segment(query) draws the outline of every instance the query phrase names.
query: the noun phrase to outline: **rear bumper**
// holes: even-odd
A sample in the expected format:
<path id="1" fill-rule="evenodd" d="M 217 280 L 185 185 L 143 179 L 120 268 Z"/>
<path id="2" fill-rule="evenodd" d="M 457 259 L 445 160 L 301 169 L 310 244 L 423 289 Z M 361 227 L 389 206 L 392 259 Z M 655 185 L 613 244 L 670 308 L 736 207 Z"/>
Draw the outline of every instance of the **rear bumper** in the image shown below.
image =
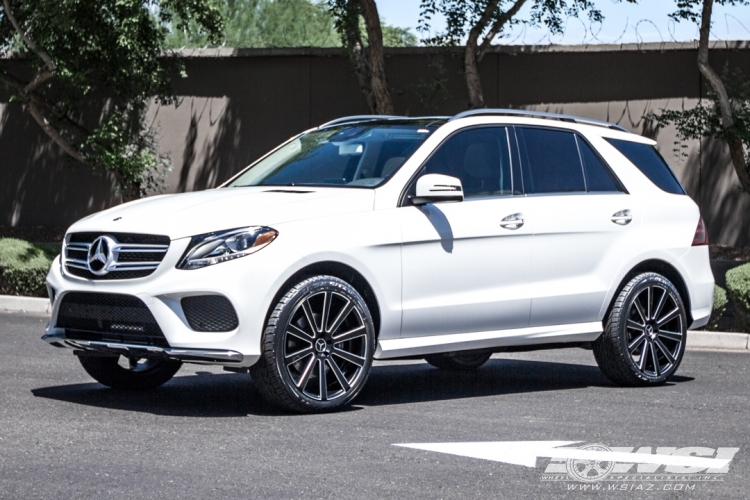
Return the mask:
<path id="1" fill-rule="evenodd" d="M 706 325 L 710 319 L 713 306 L 714 278 L 710 265 L 708 245 L 691 247 L 689 251 L 672 263 L 683 277 L 688 291 L 690 303 L 690 312 L 693 320 L 689 328 L 694 329 Z"/>

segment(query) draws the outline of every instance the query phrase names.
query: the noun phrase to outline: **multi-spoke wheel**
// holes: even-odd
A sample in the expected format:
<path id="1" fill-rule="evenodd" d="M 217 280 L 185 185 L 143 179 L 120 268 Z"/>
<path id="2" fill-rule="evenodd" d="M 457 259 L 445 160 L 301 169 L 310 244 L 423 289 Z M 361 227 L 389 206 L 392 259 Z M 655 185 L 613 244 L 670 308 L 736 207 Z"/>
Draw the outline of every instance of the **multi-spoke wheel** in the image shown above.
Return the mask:
<path id="1" fill-rule="evenodd" d="M 478 351 L 480 352 L 455 352 L 431 355 L 425 357 L 425 360 L 431 365 L 440 369 L 455 371 L 471 371 L 477 369 L 489 360 L 492 354 L 491 352 Z"/>
<path id="2" fill-rule="evenodd" d="M 374 351 L 374 325 L 364 300 L 354 288 L 340 279 L 328 276 L 318 276 L 306 280 L 293 287 L 276 305 L 266 328 L 261 359 L 251 368 L 251 374 L 261 394 L 270 401 L 296 411 L 317 411 L 334 409 L 350 402 L 361 390 L 368 375 Z"/>
<path id="3" fill-rule="evenodd" d="M 594 344 L 594 353 L 600 367 L 607 377 L 617 383 L 628 385 L 642 385 L 663 383 L 675 372 L 681 361 L 684 352 L 687 332 L 687 319 L 684 305 L 678 292 L 670 281 L 657 273 L 645 273 L 635 277 L 622 289 L 608 318 L 605 331 Z"/>
<path id="4" fill-rule="evenodd" d="M 129 390 L 146 390 L 153 389 L 169 381 L 181 367 L 182 363 L 175 360 L 147 358 L 129 358 L 122 356 L 92 356 L 80 355 L 79 359 L 86 372 L 100 383 L 116 389 Z"/>

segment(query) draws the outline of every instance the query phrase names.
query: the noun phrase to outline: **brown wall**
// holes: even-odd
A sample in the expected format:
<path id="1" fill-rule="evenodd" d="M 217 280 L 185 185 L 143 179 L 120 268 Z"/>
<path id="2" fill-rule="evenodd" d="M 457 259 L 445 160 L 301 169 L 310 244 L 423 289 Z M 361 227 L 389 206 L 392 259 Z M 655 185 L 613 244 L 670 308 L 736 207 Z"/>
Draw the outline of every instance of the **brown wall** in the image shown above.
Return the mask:
<path id="1" fill-rule="evenodd" d="M 513 107 L 569 113 L 611 121 L 658 140 L 660 149 L 704 213 L 712 242 L 750 246 L 750 218 L 741 216 L 750 210 L 750 196 L 739 191 L 725 148 L 715 141 L 688 143 L 688 158 L 674 154 L 675 130 L 654 130 L 642 117 L 646 112 L 694 106 L 706 91 L 695 65 L 697 53 L 694 43 L 603 46 L 500 47 L 485 57 L 481 69 L 486 100 L 489 107 Z M 162 151 L 170 153 L 175 167 L 168 176 L 169 193 L 211 188 L 286 138 L 302 130 L 340 116 L 368 112 L 347 58 L 335 49 L 295 49 L 257 50 L 212 49 L 186 52 L 188 77 L 176 83 L 183 102 L 176 108 L 154 106 L 150 113 L 160 133 Z M 88 214 L 120 202 L 111 178 L 68 162 L 18 104 L 0 104 L 0 226 L 30 226 L 63 227 Z M 394 90 L 396 112 L 412 116 L 453 114 L 465 110 L 467 99 L 461 68 L 461 53 L 418 49 L 389 49 L 386 60 L 389 82 Z M 728 62 L 750 75 L 750 44 L 737 42 L 713 47 L 710 58 L 716 69 Z M 445 84 L 442 91 L 431 91 L 441 74 Z"/>

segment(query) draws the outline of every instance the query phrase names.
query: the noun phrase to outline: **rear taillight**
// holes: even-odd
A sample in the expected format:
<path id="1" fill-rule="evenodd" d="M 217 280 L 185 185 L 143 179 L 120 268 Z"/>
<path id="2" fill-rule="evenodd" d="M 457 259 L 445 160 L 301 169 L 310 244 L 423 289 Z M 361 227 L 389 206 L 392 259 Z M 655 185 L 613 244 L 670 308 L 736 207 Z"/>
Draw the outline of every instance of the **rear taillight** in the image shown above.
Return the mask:
<path id="1" fill-rule="evenodd" d="M 702 217 L 699 220 L 694 236 L 693 243 L 692 241 L 692 246 L 708 245 L 709 242 L 706 227 Z"/>

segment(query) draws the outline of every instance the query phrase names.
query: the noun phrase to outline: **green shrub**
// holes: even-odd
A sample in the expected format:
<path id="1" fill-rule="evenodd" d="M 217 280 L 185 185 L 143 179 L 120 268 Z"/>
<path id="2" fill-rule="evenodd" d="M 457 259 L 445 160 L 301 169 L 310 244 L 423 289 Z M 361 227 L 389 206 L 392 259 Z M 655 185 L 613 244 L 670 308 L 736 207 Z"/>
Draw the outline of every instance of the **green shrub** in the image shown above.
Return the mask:
<path id="1" fill-rule="evenodd" d="M 726 310 L 726 307 L 728 303 L 727 294 L 725 290 L 717 285 L 714 286 L 713 307 L 711 317 L 708 327 L 709 330 L 714 330 L 718 329 L 719 323 Z"/>
<path id="2" fill-rule="evenodd" d="M 11 295 L 47 297 L 45 279 L 54 258 L 59 252 L 52 248 L 41 245 L 36 245 L 22 240 L 11 238 L 0 238 L 0 294 Z"/>
<path id="3" fill-rule="evenodd" d="M 738 326 L 745 332 L 750 325 L 750 262 L 729 270 L 726 274 L 727 289 L 729 298 L 732 302 L 737 312 Z"/>
<path id="4" fill-rule="evenodd" d="M 730 299 L 746 311 L 750 311 L 750 262 L 729 270 L 726 274 L 727 287 Z"/>

